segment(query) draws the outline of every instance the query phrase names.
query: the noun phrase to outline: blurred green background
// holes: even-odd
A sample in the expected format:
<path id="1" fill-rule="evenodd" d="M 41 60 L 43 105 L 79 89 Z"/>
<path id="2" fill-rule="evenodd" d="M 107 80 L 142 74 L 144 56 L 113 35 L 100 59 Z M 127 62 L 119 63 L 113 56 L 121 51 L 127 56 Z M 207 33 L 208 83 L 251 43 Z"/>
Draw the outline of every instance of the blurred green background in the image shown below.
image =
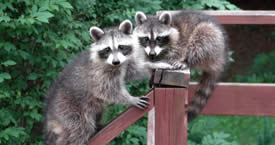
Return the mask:
<path id="1" fill-rule="evenodd" d="M 153 14 L 159 10 L 173 10 L 196 9 L 200 10 L 204 9 L 208 10 L 273 9 L 275 4 L 270 0 L 263 2 L 254 0 L 250 1 L 226 0 L 140 0 L 133 1 L 127 0 L 33 0 L 1 0 L 0 3 L 0 145 L 39 145 L 43 144 L 42 130 L 42 124 L 43 117 L 42 112 L 44 95 L 50 84 L 66 64 L 73 58 L 76 53 L 88 48 L 92 42 L 88 33 L 89 27 L 95 25 L 101 27 L 111 26 L 117 24 L 127 18 L 133 21 L 134 16 L 136 11 L 142 11 L 148 14 Z M 275 83 L 275 53 L 274 48 L 275 30 L 273 25 L 265 26 L 255 26 L 236 25 L 232 26 L 225 26 L 228 31 L 230 40 L 232 62 L 222 81 L 241 82 L 256 82 Z M 275 119 L 268 117 L 245 117 L 229 116 L 225 117 L 207 116 L 201 116 L 189 125 L 188 145 L 275 145 Z M 114 140 L 109 145 L 137 145 L 146 144 L 146 127 L 147 121 L 146 116 L 131 126 Z M 144 95 L 149 89 L 147 80 L 129 84 L 127 85 L 132 95 Z M 127 107 L 117 105 L 115 106 L 110 106 L 104 115 L 104 119 L 102 122 L 106 123 L 123 111 Z M 192 80 L 196 80 L 198 73 L 194 72 Z"/>

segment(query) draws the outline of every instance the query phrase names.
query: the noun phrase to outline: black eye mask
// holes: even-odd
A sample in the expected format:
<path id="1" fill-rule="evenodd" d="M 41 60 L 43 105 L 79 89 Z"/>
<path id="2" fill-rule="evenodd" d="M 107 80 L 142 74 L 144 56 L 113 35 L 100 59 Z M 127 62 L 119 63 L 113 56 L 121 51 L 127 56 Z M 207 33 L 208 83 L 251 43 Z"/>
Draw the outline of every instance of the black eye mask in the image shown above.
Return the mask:
<path id="1" fill-rule="evenodd" d="M 98 51 L 98 56 L 102 59 L 107 59 L 111 51 L 111 48 L 109 47 L 107 47 L 102 50 Z"/>
<path id="2" fill-rule="evenodd" d="M 144 47 L 146 47 L 149 43 L 149 37 L 139 37 L 139 43 Z"/>
<path id="3" fill-rule="evenodd" d="M 119 45 L 118 48 L 122 53 L 124 55 L 129 55 L 132 51 L 132 46 L 130 45 Z"/>
<path id="4" fill-rule="evenodd" d="M 166 36 L 158 36 L 157 39 L 156 37 L 157 45 L 161 47 L 162 46 L 167 45 L 169 42 L 169 36 L 168 35 Z"/>

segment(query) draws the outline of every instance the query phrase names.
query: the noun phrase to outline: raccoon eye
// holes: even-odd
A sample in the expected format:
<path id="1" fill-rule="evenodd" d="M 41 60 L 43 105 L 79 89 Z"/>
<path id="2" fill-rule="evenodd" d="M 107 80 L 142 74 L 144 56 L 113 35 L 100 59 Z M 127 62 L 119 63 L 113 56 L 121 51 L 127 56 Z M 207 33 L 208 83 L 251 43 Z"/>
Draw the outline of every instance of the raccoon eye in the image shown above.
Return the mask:
<path id="1" fill-rule="evenodd" d="M 117 47 L 121 50 L 126 50 L 130 48 L 131 46 L 124 45 L 120 45 Z"/>
<path id="2" fill-rule="evenodd" d="M 158 41 L 162 41 L 160 42 L 164 41 L 167 41 L 169 38 L 169 36 L 159 36 L 155 39 Z"/>
<path id="3" fill-rule="evenodd" d="M 107 47 L 103 49 L 103 51 L 108 53 L 109 51 L 110 53 L 111 49 L 110 47 Z"/>
<path id="4" fill-rule="evenodd" d="M 156 39 L 159 45 L 164 45 L 168 43 L 169 41 L 169 36 L 158 36 Z"/>
<path id="5" fill-rule="evenodd" d="M 149 41 L 149 37 L 139 37 L 139 40 L 142 46 L 146 47 L 146 45 L 147 45 Z"/>
<path id="6" fill-rule="evenodd" d="M 149 38 L 148 37 L 144 37 L 144 41 L 149 41 Z"/>
<path id="7" fill-rule="evenodd" d="M 109 54 L 111 50 L 111 48 L 109 47 L 108 47 L 104 48 L 104 49 L 99 51 L 98 53 L 99 57 L 103 59 L 107 59 Z"/>
<path id="8" fill-rule="evenodd" d="M 149 38 L 147 37 L 140 37 L 140 39 L 139 37 L 140 41 L 145 42 L 149 41 Z"/>
<path id="9" fill-rule="evenodd" d="M 126 55 L 130 54 L 132 50 L 132 46 L 128 45 L 119 45 L 118 48 L 124 55 Z"/>

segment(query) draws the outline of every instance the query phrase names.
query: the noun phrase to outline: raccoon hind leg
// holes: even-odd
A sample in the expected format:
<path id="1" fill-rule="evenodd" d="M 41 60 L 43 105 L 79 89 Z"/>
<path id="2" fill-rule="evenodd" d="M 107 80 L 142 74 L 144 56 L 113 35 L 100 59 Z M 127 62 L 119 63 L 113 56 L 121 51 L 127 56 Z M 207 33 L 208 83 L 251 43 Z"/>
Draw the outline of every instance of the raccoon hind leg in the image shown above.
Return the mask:
<path id="1" fill-rule="evenodd" d="M 47 131 L 45 132 L 47 132 L 45 140 L 45 145 L 58 145 L 59 143 L 62 139 L 64 135 L 64 129 L 60 123 L 57 122 L 59 121 L 52 120 L 50 121 L 48 121 L 46 129 Z"/>
<path id="2" fill-rule="evenodd" d="M 208 22 L 203 22 L 199 24 L 198 24 L 191 34 L 189 39 L 188 41 L 187 50 L 188 50 L 186 58 L 187 63 L 192 67 L 196 67 L 198 65 L 204 65 L 210 62 L 214 62 L 221 57 L 224 57 L 225 49 L 225 38 L 224 34 L 220 28 L 216 25 L 214 23 Z"/>

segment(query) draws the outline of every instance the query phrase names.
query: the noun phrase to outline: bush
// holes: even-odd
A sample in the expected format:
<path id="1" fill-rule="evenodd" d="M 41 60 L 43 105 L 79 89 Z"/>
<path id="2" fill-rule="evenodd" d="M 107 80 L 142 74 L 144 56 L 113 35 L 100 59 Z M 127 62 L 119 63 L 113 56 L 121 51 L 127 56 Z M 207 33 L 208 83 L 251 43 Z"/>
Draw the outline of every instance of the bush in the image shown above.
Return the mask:
<path id="1" fill-rule="evenodd" d="M 76 17 L 74 17 L 74 13 L 72 5 L 67 0 L 49 1 L 51 0 L 39 1 L 26 0 L 18 2 L 11 0 L 4 2 L 0 2 L 1 7 L 0 18 L 0 32 L 2 37 L 0 37 L 0 106 L 0 144 L 11 144 L 15 145 L 28 144 L 42 144 L 41 139 L 41 124 L 43 103 L 42 103 L 45 92 L 48 88 L 50 83 L 73 55 L 84 48 L 89 42 L 89 36 L 87 32 L 89 26 Z"/>

